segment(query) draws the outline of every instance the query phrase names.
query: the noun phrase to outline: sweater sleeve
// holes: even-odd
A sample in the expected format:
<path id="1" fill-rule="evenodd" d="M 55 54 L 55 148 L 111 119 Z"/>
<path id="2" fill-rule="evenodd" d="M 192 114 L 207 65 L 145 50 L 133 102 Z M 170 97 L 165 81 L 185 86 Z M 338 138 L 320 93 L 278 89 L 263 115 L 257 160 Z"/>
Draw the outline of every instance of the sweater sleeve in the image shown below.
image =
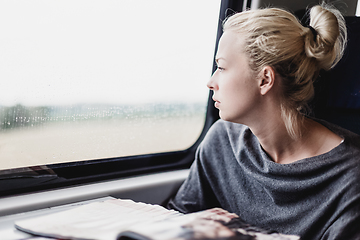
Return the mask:
<path id="1" fill-rule="evenodd" d="M 201 146 L 197 149 L 195 160 L 190 169 L 190 173 L 188 177 L 182 185 L 177 193 L 174 198 L 170 200 L 167 206 L 168 208 L 177 210 L 184 213 L 189 213 L 203 210 L 215 207 L 219 207 L 220 205 L 217 200 L 214 193 L 211 188 L 208 181 L 206 174 L 204 170 L 203 163 L 200 158 L 201 154 L 199 153 L 203 150 Z"/>

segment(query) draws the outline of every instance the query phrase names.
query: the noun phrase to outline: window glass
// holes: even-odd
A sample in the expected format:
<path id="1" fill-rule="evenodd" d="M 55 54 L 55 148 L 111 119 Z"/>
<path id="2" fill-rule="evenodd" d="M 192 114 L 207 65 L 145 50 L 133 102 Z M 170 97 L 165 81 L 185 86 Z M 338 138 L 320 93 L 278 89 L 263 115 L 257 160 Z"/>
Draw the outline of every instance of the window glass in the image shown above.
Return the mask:
<path id="1" fill-rule="evenodd" d="M 22 0 L 12 1 L 0 1 L 0 78 L 2 83 L 0 89 L 0 168 L 5 169 L 48 164 L 182 150 L 191 146 L 199 136 L 204 124 L 208 92 L 206 83 L 211 73 L 220 4 L 219 0 L 185 0 L 179 1 L 157 0 Z"/>

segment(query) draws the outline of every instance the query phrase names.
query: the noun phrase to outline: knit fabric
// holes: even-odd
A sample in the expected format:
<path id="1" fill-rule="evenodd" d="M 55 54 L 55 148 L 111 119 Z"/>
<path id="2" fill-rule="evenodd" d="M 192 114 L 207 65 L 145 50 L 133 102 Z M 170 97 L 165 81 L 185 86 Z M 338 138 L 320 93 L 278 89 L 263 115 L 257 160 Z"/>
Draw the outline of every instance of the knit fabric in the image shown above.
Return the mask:
<path id="1" fill-rule="evenodd" d="M 344 239 L 351 240 L 360 239 L 360 136 L 329 123 L 317 120 L 344 139 L 342 143 L 327 153 L 317 156 L 300 160 L 289 164 L 280 164 L 273 162 L 262 148 L 257 138 L 247 126 L 219 120 L 212 127 L 199 147 L 188 178 L 181 187 L 175 197 L 169 202 L 168 207 L 187 213 L 215 207 L 220 207 L 230 212 L 236 213 L 246 222 L 255 226 L 288 234 L 300 235 L 303 240 L 322 239 Z"/>

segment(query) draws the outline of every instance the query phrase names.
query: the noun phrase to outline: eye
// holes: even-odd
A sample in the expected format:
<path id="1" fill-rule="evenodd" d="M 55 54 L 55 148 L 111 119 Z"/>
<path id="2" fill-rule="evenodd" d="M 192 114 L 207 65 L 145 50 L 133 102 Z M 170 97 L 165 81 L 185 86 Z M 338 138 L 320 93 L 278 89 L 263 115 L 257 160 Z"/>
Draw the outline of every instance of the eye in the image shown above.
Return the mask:
<path id="1" fill-rule="evenodd" d="M 221 73 L 224 69 L 224 68 L 217 66 L 217 68 Z"/>

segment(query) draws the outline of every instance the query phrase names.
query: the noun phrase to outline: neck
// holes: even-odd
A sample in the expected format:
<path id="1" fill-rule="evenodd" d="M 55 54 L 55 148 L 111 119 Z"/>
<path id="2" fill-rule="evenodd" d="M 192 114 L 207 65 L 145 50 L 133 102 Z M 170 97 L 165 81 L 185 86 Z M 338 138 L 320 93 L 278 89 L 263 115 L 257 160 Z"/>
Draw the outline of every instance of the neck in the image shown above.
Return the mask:
<path id="1" fill-rule="evenodd" d="M 290 135 L 287 130 L 284 122 L 280 118 L 280 121 L 268 121 L 263 127 L 249 126 L 252 131 L 258 139 L 262 147 L 272 159 L 275 163 L 290 163 L 296 161 L 297 155 L 297 150 L 303 146 L 306 141 L 307 136 L 307 132 L 303 130 L 303 134 L 295 138 Z"/>
<path id="2" fill-rule="evenodd" d="M 341 143 L 343 139 L 322 125 L 310 119 L 305 118 L 303 124 L 300 125 L 301 135 L 297 138 L 292 138 L 288 133 L 282 119 L 281 121 L 269 122 L 269 124 L 262 129 L 258 128 L 253 129 L 250 127 L 253 132 L 258 138 L 261 145 L 274 162 L 282 164 L 288 164 L 299 160 L 316 156 L 328 152 Z"/>

